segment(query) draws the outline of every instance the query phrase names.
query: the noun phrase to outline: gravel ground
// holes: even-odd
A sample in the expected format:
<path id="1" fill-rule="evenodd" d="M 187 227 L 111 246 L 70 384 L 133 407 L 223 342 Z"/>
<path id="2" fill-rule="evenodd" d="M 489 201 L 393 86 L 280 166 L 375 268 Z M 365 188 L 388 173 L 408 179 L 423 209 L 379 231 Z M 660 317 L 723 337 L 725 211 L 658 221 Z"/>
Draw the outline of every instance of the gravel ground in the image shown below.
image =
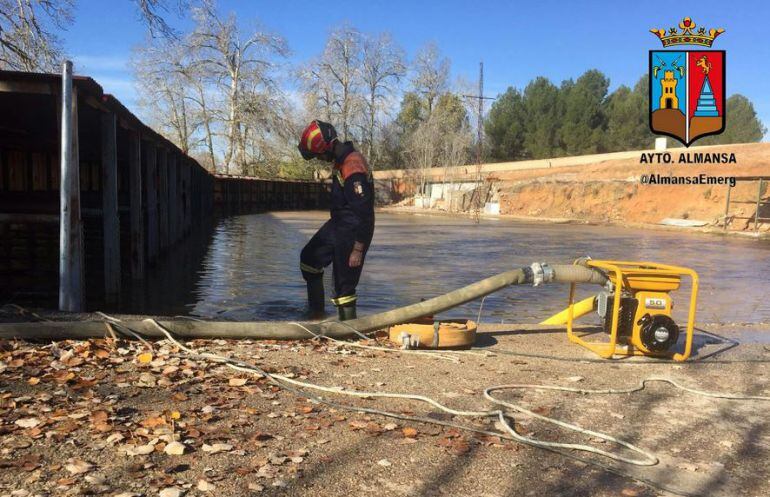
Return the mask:
<path id="1" fill-rule="evenodd" d="M 721 400 L 695 396 L 662 383 L 652 383 L 642 392 L 619 395 L 585 395 L 528 390 L 500 392 L 499 396 L 540 413 L 611 434 L 655 454 L 662 461 L 653 467 L 635 467 L 573 450 L 588 463 L 509 440 L 438 425 L 355 412 L 309 401 L 272 385 L 265 379 L 191 356 L 164 340 L 145 344 L 136 341 L 95 339 L 52 343 L 0 342 L 0 496 L 69 495 L 142 496 L 260 496 L 287 495 L 436 496 L 449 495 L 504 496 L 645 496 L 668 495 L 751 496 L 768 495 L 770 439 L 766 402 Z M 353 390 L 420 393 L 456 409 L 489 409 L 482 390 L 494 384 L 531 383 L 590 388 L 628 387 L 649 376 L 667 376 L 697 389 L 769 396 L 768 372 L 770 325 L 719 325 L 700 327 L 694 360 L 680 364 L 640 358 L 606 361 L 568 342 L 562 330 L 508 324 L 483 327 L 477 340 L 479 354 L 457 354 L 450 360 L 413 354 L 355 348 L 319 341 L 287 342 L 200 340 L 187 343 L 197 349 L 220 353 L 296 379 Z M 323 395 L 336 402 L 498 431 L 494 418 L 453 417 L 417 401 Z M 634 456 L 621 447 L 516 414 L 514 418 L 517 431 L 538 439 L 589 444 L 603 450 Z M 595 463 L 615 468 L 613 473 Z"/>

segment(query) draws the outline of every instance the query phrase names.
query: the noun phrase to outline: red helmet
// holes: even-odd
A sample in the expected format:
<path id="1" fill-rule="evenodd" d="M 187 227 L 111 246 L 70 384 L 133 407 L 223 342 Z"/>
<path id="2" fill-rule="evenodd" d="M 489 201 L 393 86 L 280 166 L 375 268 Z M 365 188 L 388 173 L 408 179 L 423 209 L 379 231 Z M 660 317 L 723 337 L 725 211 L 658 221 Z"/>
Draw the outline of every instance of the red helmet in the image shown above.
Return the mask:
<path id="1" fill-rule="evenodd" d="M 306 127 L 301 136 L 298 146 L 299 151 L 305 160 L 309 160 L 326 152 L 330 152 L 333 148 L 333 144 L 337 139 L 337 133 L 334 127 L 330 124 L 318 120 L 314 120 Z"/>

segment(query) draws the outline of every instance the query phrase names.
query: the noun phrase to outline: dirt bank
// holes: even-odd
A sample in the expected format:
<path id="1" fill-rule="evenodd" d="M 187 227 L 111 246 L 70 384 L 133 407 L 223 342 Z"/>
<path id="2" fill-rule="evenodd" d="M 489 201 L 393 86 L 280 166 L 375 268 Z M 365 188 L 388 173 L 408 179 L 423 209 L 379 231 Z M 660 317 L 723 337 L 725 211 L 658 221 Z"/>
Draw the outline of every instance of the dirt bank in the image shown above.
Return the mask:
<path id="1" fill-rule="evenodd" d="M 665 218 L 679 218 L 705 221 L 713 225 L 720 224 L 725 212 L 727 185 L 641 185 L 639 179 L 641 175 L 648 174 L 696 176 L 702 174 L 713 176 L 749 176 L 770 175 L 770 143 L 710 148 L 709 153 L 735 152 L 737 164 L 640 164 L 638 159 L 615 160 L 596 164 L 551 170 L 545 169 L 498 173 L 500 193 L 501 213 L 533 217 L 566 218 L 594 222 L 658 223 Z M 733 200 L 756 201 L 757 183 L 739 182 L 730 195 Z M 731 206 L 730 214 L 741 217 L 752 216 L 756 210 L 755 205 L 744 203 Z M 745 220 L 734 220 L 732 229 L 745 230 L 751 224 Z M 683 149 L 671 150 L 672 157 L 676 160 Z M 770 223 L 760 227 L 764 231 L 770 230 Z M 760 212 L 760 216 L 768 217 L 768 213 Z M 769 198 L 766 190 L 763 198 Z"/>
<path id="2" fill-rule="evenodd" d="M 347 495 L 404 497 L 453 495 L 652 496 L 687 494 L 717 496 L 764 495 L 770 470 L 767 406 L 762 401 L 730 401 L 693 396 L 663 384 L 650 384 L 645 391 L 623 395 L 586 396 L 532 391 L 500 393 L 501 397 L 544 414 L 612 434 L 655 454 L 662 463 L 643 469 L 588 455 L 586 460 L 609 465 L 614 471 L 504 439 L 436 425 L 353 412 L 307 401 L 256 377 L 187 355 L 168 342 L 142 343 L 101 339 L 43 344 L 0 341 L 0 495 L 216 496 L 309 495 L 324 497 Z M 492 384 L 531 383 L 597 388 L 630 386 L 651 375 L 669 376 L 686 385 L 708 390 L 768 396 L 768 348 L 761 343 L 739 345 L 700 333 L 693 362 L 675 364 L 651 360 L 604 361 L 579 347 L 568 345 L 563 331 L 536 326 L 486 325 L 478 341 L 479 349 L 494 355 L 458 355 L 454 361 L 403 353 L 356 349 L 323 342 L 195 341 L 193 347 L 239 358 L 278 373 L 319 384 L 357 390 L 420 393 L 459 409 L 490 409 L 481 391 Z M 486 430 L 497 430 L 493 419 L 452 417 L 421 403 L 403 400 L 361 399 L 329 394 L 331 401 L 454 422 Z M 516 414 L 517 430 L 534 438 L 588 444 L 616 453 L 621 449 L 599 439 L 577 435 Z M 733 337 L 770 337 L 767 325 L 704 328 Z"/>
<path id="3" fill-rule="evenodd" d="M 596 223 L 613 223 L 643 225 L 656 225 L 666 218 L 704 221 L 707 227 L 721 227 L 724 217 L 728 185 L 644 185 L 639 182 L 642 175 L 657 174 L 663 176 L 766 176 L 770 175 L 770 143 L 758 143 L 699 149 L 697 153 L 735 153 L 736 164 L 678 164 L 679 154 L 688 152 L 685 148 L 669 150 L 674 164 L 640 164 L 640 157 L 610 160 L 583 165 L 563 167 L 505 171 L 495 171 L 488 176 L 499 196 L 500 214 L 532 219 L 561 220 Z M 744 203 L 733 203 L 730 208 L 730 217 L 749 217 L 755 215 L 758 182 L 738 182 L 731 192 L 731 200 Z M 754 231 L 753 222 L 745 219 L 732 219 L 730 226 L 731 231 Z M 765 206 L 760 212 L 760 217 L 770 217 L 770 207 Z M 770 200 L 770 186 L 764 186 L 763 200 Z M 760 232 L 770 233 L 770 222 L 760 226 Z"/>

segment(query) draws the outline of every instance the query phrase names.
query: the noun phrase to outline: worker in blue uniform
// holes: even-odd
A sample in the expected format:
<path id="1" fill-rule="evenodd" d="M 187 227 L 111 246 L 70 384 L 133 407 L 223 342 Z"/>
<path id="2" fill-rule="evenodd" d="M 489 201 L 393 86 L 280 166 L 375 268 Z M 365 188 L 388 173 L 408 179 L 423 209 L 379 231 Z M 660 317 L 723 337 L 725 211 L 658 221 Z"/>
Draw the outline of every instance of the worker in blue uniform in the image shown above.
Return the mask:
<path id="1" fill-rule="evenodd" d="M 373 181 L 364 156 L 355 150 L 351 142 L 341 142 L 332 124 L 315 120 L 303 130 L 298 147 L 304 159 L 318 159 L 333 163 L 331 198 L 331 218 L 322 226 L 301 251 L 300 268 L 307 285 L 309 309 L 312 317 L 317 318 L 324 315 L 324 290 L 323 279 L 324 269 L 331 263 L 333 273 L 334 295 L 332 302 L 337 306 L 340 321 L 356 318 L 356 290 L 374 231 L 374 196 Z"/>

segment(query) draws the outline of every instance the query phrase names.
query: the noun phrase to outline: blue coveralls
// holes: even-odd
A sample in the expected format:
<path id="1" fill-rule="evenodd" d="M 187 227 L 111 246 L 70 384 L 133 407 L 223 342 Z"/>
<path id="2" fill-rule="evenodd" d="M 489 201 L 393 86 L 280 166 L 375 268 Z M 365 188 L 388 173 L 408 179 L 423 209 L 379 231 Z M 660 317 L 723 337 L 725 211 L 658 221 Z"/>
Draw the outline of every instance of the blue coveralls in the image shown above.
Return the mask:
<path id="1" fill-rule="evenodd" d="M 356 301 L 356 288 L 360 278 L 364 259 L 372 238 L 374 229 L 374 198 L 373 181 L 363 156 L 355 150 L 350 142 L 345 142 L 336 156 L 331 193 L 331 219 L 322 226 L 301 251 L 300 262 L 303 278 L 307 281 L 323 277 L 324 268 L 332 263 L 333 273 L 334 297 L 331 301 L 338 306 L 349 304 Z M 347 264 L 355 242 L 363 244 L 362 265 L 352 268 Z"/>

